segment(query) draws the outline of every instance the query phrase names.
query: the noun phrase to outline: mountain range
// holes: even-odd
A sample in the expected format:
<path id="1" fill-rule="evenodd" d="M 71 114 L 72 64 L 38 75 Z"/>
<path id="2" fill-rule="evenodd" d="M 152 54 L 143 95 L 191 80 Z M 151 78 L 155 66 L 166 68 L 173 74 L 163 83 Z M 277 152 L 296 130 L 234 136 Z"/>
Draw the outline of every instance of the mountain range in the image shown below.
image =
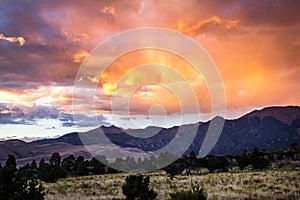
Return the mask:
<path id="1" fill-rule="evenodd" d="M 128 135 L 124 129 L 112 126 L 110 127 L 102 127 L 83 133 L 70 133 L 54 139 L 43 139 L 27 143 L 21 140 L 8 140 L 0 142 L 0 162 L 6 160 L 8 154 L 12 154 L 16 156 L 19 165 L 30 161 L 34 159 L 38 161 L 42 158 L 48 160 L 52 153 L 59 152 L 64 157 L 71 154 L 77 156 L 82 155 L 89 160 L 92 156 L 83 144 L 82 140 L 85 141 L 85 145 L 90 146 L 100 146 L 104 149 L 112 151 L 117 145 L 134 151 L 139 151 L 143 152 L 154 151 L 163 147 L 171 142 L 173 138 L 177 137 L 176 135 L 179 128 L 183 128 L 188 131 L 190 128 L 197 127 L 197 133 L 191 144 L 186 151 L 186 153 L 192 151 L 199 152 L 202 143 L 210 123 L 217 118 L 215 118 L 210 121 L 204 123 L 200 122 L 196 124 L 185 125 L 180 127 L 165 128 L 149 127 L 142 130 L 130 130 L 132 131 L 152 133 L 157 133 L 152 136 L 147 138 Z M 284 107 L 269 107 L 259 110 L 255 110 L 237 119 L 231 120 L 225 120 L 224 126 L 221 134 L 216 144 L 210 152 L 210 154 L 217 155 L 234 155 L 241 154 L 244 149 L 251 151 L 256 147 L 270 151 L 287 148 L 293 143 L 300 143 L 300 107 L 296 106 L 288 106 Z M 104 132 L 103 136 L 95 137 L 99 131 Z M 114 145 L 107 142 L 107 138 L 111 141 Z"/>

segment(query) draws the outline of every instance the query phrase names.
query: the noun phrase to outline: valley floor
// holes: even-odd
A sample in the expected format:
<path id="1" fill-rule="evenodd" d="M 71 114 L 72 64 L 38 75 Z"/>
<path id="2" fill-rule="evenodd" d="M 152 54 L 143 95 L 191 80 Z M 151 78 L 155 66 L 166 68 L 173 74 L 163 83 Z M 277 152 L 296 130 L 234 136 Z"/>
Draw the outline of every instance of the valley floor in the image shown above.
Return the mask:
<path id="1" fill-rule="evenodd" d="M 207 191 L 208 195 L 208 199 L 289 199 L 300 199 L 300 192 L 299 188 L 300 182 L 300 168 L 294 169 L 277 169 L 252 172 L 254 171 L 244 172 L 235 171 L 224 173 L 218 173 L 199 175 L 203 172 L 194 172 L 194 175 L 190 176 L 178 175 L 171 181 L 167 175 L 162 171 L 147 174 L 151 177 L 150 185 L 158 194 L 158 199 L 168 199 L 168 194 L 177 190 L 190 188 L 192 183 L 202 185 Z M 124 199 L 121 188 L 124 183 L 125 177 L 129 174 L 123 173 L 113 174 L 79 177 L 68 178 L 59 180 L 57 183 L 45 183 L 44 185 L 46 189 L 46 200 L 50 200 L 59 199 L 63 200 L 102 199 Z"/>

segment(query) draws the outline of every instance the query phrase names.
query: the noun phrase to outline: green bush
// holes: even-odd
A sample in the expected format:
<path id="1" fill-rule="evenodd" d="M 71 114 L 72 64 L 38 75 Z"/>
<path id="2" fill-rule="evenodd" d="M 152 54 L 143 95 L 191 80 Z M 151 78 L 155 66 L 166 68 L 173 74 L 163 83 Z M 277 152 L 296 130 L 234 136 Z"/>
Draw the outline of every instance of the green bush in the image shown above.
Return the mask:
<path id="1" fill-rule="evenodd" d="M 126 182 L 122 187 L 123 193 L 126 197 L 126 200 L 151 200 L 156 199 L 157 195 L 157 194 L 154 190 L 149 188 L 149 184 L 150 180 L 149 176 L 143 177 L 143 175 L 131 175 L 126 177 Z"/>
<path id="2" fill-rule="evenodd" d="M 206 200 L 207 198 L 207 194 L 205 190 L 198 185 L 193 187 L 189 190 L 183 190 L 175 192 L 170 194 L 170 200 Z"/>

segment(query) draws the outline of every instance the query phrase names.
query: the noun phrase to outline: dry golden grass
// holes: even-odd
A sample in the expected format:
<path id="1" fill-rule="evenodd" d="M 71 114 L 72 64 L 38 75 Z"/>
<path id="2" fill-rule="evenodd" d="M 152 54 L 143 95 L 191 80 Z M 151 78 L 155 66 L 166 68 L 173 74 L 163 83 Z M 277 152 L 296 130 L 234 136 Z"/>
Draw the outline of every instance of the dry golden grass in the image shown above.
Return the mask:
<path id="1" fill-rule="evenodd" d="M 168 194 L 179 189 L 188 189 L 191 187 L 191 183 L 202 185 L 207 191 L 208 195 L 208 199 L 293 199 L 300 199 L 300 192 L 299 188 L 300 182 L 300 168 L 294 169 L 276 169 L 259 172 L 243 172 L 235 171 L 224 173 L 219 173 L 200 175 L 196 175 L 196 171 L 193 176 L 186 176 L 182 175 L 176 176 L 174 180 L 170 181 L 169 177 L 162 171 L 146 174 L 151 177 L 151 186 L 158 194 L 158 199 L 168 199 Z M 123 199 L 122 191 L 121 187 L 124 183 L 125 177 L 129 174 L 121 173 L 119 174 L 112 174 L 93 176 L 77 177 L 62 179 L 55 183 L 45 183 L 46 191 L 46 200 L 59 200 L 106 199 Z"/>

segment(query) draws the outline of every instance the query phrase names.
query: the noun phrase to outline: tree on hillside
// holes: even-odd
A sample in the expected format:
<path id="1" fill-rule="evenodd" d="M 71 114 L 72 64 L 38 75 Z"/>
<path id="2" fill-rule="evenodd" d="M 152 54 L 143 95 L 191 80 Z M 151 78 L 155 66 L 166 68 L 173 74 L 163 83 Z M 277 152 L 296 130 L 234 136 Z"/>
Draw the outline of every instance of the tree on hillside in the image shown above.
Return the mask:
<path id="1" fill-rule="evenodd" d="M 76 160 L 74 156 L 75 155 L 69 155 L 68 157 L 64 158 L 62 162 L 61 161 L 61 166 L 65 172 L 66 172 L 67 176 L 71 176 L 75 175 L 76 167 Z"/>
<path id="2" fill-rule="evenodd" d="M 61 158 L 59 154 L 60 153 L 55 152 L 57 153 L 54 153 L 52 154 L 50 159 L 49 162 L 50 165 L 59 166 L 60 166 L 61 162 Z"/>
<path id="3" fill-rule="evenodd" d="M 96 158 L 94 156 L 89 163 L 91 168 L 91 172 L 94 174 L 104 174 L 106 171 L 106 166 Z"/>
<path id="4" fill-rule="evenodd" d="M 36 161 L 34 160 L 33 160 L 30 165 L 32 169 L 36 169 L 37 167 Z"/>
<path id="5" fill-rule="evenodd" d="M 27 163 L 26 165 L 19 168 L 19 170 L 18 170 L 22 178 L 26 180 L 29 180 L 36 177 L 36 169 L 34 169 L 31 165 Z"/>
<path id="6" fill-rule="evenodd" d="M 12 155 L 8 155 L 8 158 L 6 162 L 5 166 L 10 169 L 15 169 L 16 171 L 16 160 L 14 156 Z"/>
<path id="7" fill-rule="evenodd" d="M 9 156 L 5 166 L 0 168 L 0 199 L 15 200 L 43 200 L 45 195 L 43 185 L 36 180 L 37 179 L 32 178 L 28 181 L 22 178 L 20 174 L 16 168 L 16 161 L 14 156 L 10 155 Z"/>
<path id="8" fill-rule="evenodd" d="M 37 169 L 38 178 L 46 182 L 54 182 L 59 178 L 63 178 L 67 177 L 66 171 L 60 166 L 61 158 L 59 154 L 57 153 L 53 153 L 49 162 L 50 163 L 45 163 L 44 159 L 41 160 L 40 163 L 38 170 Z"/>
<path id="9" fill-rule="evenodd" d="M 84 161 L 84 157 L 83 156 L 79 156 L 76 160 L 76 175 L 80 176 L 84 176 L 89 174 L 88 166 L 88 162 Z"/>
<path id="10" fill-rule="evenodd" d="M 42 158 L 39 163 L 39 167 L 42 167 L 46 165 L 44 164 L 46 164 L 44 159 Z"/>

